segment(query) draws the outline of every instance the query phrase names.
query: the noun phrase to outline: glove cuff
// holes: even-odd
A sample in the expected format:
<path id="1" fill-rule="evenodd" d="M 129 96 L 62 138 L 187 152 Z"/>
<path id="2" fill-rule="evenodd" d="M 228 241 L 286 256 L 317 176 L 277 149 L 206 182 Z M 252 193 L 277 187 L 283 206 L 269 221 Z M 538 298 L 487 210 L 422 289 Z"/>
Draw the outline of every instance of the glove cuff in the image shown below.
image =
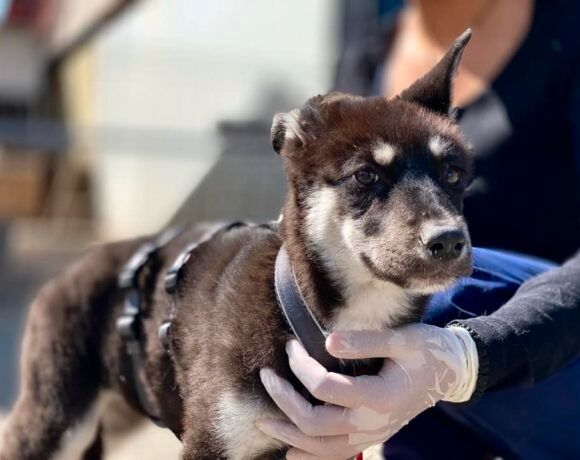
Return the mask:
<path id="1" fill-rule="evenodd" d="M 452 325 L 445 328 L 458 339 L 464 353 L 465 364 L 466 372 L 463 380 L 454 392 L 444 400 L 458 403 L 470 400 L 476 388 L 479 368 L 479 358 L 476 345 L 469 332 L 464 328 L 458 325 Z"/>

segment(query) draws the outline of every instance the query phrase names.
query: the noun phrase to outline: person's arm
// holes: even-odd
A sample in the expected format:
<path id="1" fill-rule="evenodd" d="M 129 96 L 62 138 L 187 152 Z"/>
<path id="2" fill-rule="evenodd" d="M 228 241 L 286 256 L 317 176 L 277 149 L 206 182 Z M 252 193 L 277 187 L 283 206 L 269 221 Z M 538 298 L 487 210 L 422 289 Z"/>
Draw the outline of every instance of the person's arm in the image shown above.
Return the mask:
<path id="1" fill-rule="evenodd" d="M 454 321 L 450 324 L 465 327 L 470 333 L 476 344 L 479 358 L 479 369 L 477 386 L 471 400 L 476 399 L 489 389 L 525 384 L 532 384 L 547 377 L 572 360 L 580 355 L 580 253 L 563 265 L 529 280 L 520 287 L 513 298 L 491 315 L 468 319 Z"/>
<path id="2" fill-rule="evenodd" d="M 477 345 L 479 356 L 479 376 L 476 390 L 472 398 L 476 399 L 488 390 L 521 384 L 532 384 L 547 377 L 580 355 L 580 251 L 575 256 L 562 266 L 533 278 L 523 284 L 508 302 L 491 315 L 452 322 L 469 329 Z M 570 102 L 568 116 L 568 125 L 576 168 L 578 202 L 580 202 L 580 57 L 576 57 L 576 68 L 570 81 Z M 568 211 L 580 218 L 580 209 L 572 209 Z M 580 246 L 580 234 L 577 240 Z"/>

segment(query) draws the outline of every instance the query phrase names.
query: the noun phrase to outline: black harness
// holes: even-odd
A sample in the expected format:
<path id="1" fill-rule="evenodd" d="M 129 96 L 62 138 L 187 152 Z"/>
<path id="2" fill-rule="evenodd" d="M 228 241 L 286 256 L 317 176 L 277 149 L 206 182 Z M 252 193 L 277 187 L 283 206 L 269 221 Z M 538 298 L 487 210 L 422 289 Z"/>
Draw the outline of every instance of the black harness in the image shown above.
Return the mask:
<path id="1" fill-rule="evenodd" d="M 170 359 L 171 327 L 176 308 L 176 292 L 183 273 L 183 269 L 194 253 L 201 245 L 209 241 L 219 232 L 223 232 L 247 224 L 237 222 L 228 224 L 217 224 L 211 227 L 196 241 L 187 245 L 178 255 L 164 277 L 164 289 L 171 298 L 171 306 L 166 319 L 161 325 L 158 331 L 158 337 L 166 351 L 167 371 L 164 376 L 164 383 L 173 390 L 164 404 L 169 409 L 159 414 L 146 390 L 147 386 L 144 381 L 143 372 L 144 355 L 143 346 L 143 321 L 145 313 L 139 281 L 144 269 L 156 259 L 159 250 L 181 233 L 171 229 L 163 233 L 156 239 L 141 245 L 122 269 L 118 279 L 118 285 L 124 296 L 124 307 L 115 324 L 122 341 L 119 380 L 123 393 L 132 406 L 147 415 L 158 426 L 170 428 L 179 438 L 181 431 L 181 399 L 175 382 L 172 363 Z"/>
<path id="2" fill-rule="evenodd" d="M 142 375 L 144 359 L 143 342 L 143 317 L 145 313 L 139 287 L 139 279 L 144 270 L 156 257 L 159 250 L 180 233 L 170 229 L 155 240 L 142 244 L 120 272 L 118 284 L 125 297 L 123 311 L 117 319 L 116 328 L 122 339 L 121 361 L 119 378 L 122 390 L 131 404 L 146 415 L 159 426 L 170 428 L 179 438 L 181 431 L 180 415 L 181 411 L 181 398 L 178 391 L 172 391 L 166 404 L 173 407 L 168 412 L 159 413 L 152 402 Z M 325 341 L 328 334 L 319 323 L 306 303 L 299 289 L 285 249 L 282 245 L 276 258 L 275 271 L 275 287 L 278 304 L 289 327 L 311 356 L 323 365 L 326 369 L 351 375 L 355 373 L 354 362 L 340 360 L 330 355 L 325 349 Z M 210 240 L 219 232 L 223 232 L 246 224 L 237 222 L 232 224 L 212 226 L 199 240 L 187 245 L 179 254 L 165 275 L 164 282 L 165 291 L 171 298 L 171 307 L 166 320 L 160 326 L 158 336 L 166 352 L 168 369 L 166 379 L 173 390 L 177 390 L 174 379 L 172 362 L 169 358 L 171 341 L 171 328 L 176 312 L 176 293 L 185 266 L 199 247 Z M 274 228 L 270 223 L 263 227 Z"/>
<path id="3" fill-rule="evenodd" d="M 141 382 L 141 373 L 143 366 L 143 356 L 142 341 L 143 337 L 142 322 L 145 313 L 139 287 L 139 279 L 145 268 L 156 256 L 159 250 L 175 237 L 177 232 L 170 229 L 155 240 L 141 245 L 123 268 L 118 279 L 118 285 L 124 295 L 124 305 L 122 314 L 117 318 L 116 327 L 122 340 L 119 380 L 122 388 L 127 398 L 136 409 L 140 409 L 159 426 L 166 426 L 162 421 L 161 414 L 157 413 Z"/>
<path id="4" fill-rule="evenodd" d="M 158 335 L 161 342 L 166 351 L 169 351 L 170 345 L 171 325 L 175 316 L 176 306 L 176 294 L 178 286 L 182 276 L 183 269 L 192 256 L 195 250 L 205 243 L 209 241 L 220 231 L 226 231 L 246 224 L 238 222 L 230 224 L 216 224 L 216 226 L 211 228 L 196 241 L 187 245 L 185 249 L 181 252 L 165 275 L 164 280 L 164 287 L 166 292 L 171 298 L 171 308 L 167 318 L 159 328 Z"/>

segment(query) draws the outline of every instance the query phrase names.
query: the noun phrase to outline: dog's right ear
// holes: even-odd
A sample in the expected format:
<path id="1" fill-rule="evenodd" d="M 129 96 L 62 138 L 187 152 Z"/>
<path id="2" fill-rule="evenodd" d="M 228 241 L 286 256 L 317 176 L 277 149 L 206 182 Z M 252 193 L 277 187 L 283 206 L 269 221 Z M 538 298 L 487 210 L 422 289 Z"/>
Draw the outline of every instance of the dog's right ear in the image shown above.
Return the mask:
<path id="1" fill-rule="evenodd" d="M 294 148 L 300 148 L 304 146 L 308 140 L 316 139 L 315 132 L 320 123 L 320 114 L 319 110 L 320 104 L 326 96 L 318 96 L 310 98 L 302 107 L 286 113 L 279 113 L 274 116 L 271 131 L 271 139 L 273 148 L 276 153 L 280 154 L 284 146 L 290 142 L 294 142 Z"/>
<path id="2" fill-rule="evenodd" d="M 304 144 L 304 133 L 300 124 L 300 109 L 295 109 L 287 113 L 279 113 L 274 116 L 271 131 L 271 139 L 273 148 L 276 153 L 279 154 L 287 140 L 294 138 Z"/>

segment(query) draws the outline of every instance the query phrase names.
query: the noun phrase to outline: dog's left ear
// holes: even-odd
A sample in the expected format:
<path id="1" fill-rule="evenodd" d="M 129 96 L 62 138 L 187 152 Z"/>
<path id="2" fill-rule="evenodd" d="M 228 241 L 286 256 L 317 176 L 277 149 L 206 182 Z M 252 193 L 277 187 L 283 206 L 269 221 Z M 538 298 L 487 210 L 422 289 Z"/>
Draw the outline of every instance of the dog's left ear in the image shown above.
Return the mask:
<path id="1" fill-rule="evenodd" d="M 471 29 L 467 29 L 464 33 L 459 36 L 444 56 L 433 69 L 400 94 L 399 98 L 409 101 L 417 103 L 426 107 L 431 110 L 443 115 L 448 116 L 452 111 L 451 103 L 452 93 L 452 83 L 465 47 L 471 38 L 472 33 Z"/>

